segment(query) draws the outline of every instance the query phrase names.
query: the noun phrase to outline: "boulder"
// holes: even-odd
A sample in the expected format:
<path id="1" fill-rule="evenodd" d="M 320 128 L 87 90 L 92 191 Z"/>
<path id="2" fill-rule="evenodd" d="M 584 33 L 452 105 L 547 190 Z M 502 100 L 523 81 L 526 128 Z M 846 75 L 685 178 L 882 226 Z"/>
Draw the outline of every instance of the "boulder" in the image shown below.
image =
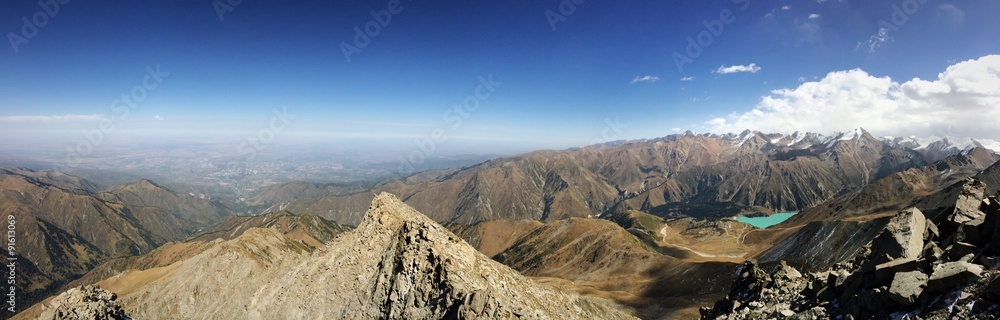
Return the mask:
<path id="1" fill-rule="evenodd" d="M 958 261 L 944 263 L 936 267 L 928 280 L 927 287 L 927 291 L 935 292 L 946 289 L 950 289 L 957 286 L 979 278 L 983 271 L 982 266 L 967 262 Z"/>
<path id="2" fill-rule="evenodd" d="M 885 284 L 889 284 L 894 278 L 895 274 L 903 272 L 917 271 L 924 262 L 913 258 L 906 259 L 897 259 L 876 266 L 874 270 L 865 275 L 865 287 L 878 287 Z"/>
<path id="3" fill-rule="evenodd" d="M 925 274 L 919 271 L 897 272 L 893 278 L 888 293 L 889 298 L 900 305 L 907 306 L 914 304 L 922 293 L 928 282 L 929 277 Z"/>
<path id="4" fill-rule="evenodd" d="M 927 222 L 922 212 L 915 208 L 910 208 L 900 212 L 891 218 L 884 229 L 872 242 L 871 248 L 872 252 L 867 269 L 886 262 L 897 259 L 914 259 L 918 258 L 924 246 L 923 240 Z"/>
<path id="5" fill-rule="evenodd" d="M 986 186 L 980 181 L 969 178 L 965 182 L 956 202 L 954 211 L 948 217 L 948 221 L 956 225 L 979 223 L 983 223 L 984 213 L 980 209 L 982 201 L 985 197 L 985 192 Z"/>
<path id="6" fill-rule="evenodd" d="M 944 250 L 948 259 L 952 261 L 956 261 L 969 254 L 974 254 L 978 252 L 979 248 L 972 244 L 964 242 L 956 242 Z"/>

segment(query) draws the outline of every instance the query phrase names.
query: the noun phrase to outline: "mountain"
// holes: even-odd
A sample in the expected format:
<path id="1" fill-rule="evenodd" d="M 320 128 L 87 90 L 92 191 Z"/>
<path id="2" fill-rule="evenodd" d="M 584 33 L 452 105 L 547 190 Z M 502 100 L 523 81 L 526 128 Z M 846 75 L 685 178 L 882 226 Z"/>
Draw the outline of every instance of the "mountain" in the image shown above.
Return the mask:
<path id="1" fill-rule="evenodd" d="M 978 174 L 1000 160 L 1000 155 L 983 148 L 975 148 L 951 156 L 927 166 L 900 171 L 861 187 L 837 196 L 823 203 L 805 210 L 786 221 L 784 225 L 794 225 L 816 220 L 837 220 L 849 217 L 894 212 L 906 207 L 915 206 L 925 211 L 933 209 L 931 205 L 918 205 L 917 200 L 926 202 L 927 196 Z"/>
<path id="2" fill-rule="evenodd" d="M 960 192 L 940 215 L 929 215 L 916 208 L 908 208 L 886 217 L 876 236 L 848 260 L 816 271 L 804 273 L 782 262 L 770 271 L 750 260 L 745 263 L 726 298 L 702 310 L 702 319 L 823 318 L 845 318 L 866 319 L 883 318 L 948 319 L 995 318 L 1000 304 L 1000 273 L 996 269 L 996 255 L 1000 253 L 1000 205 L 996 197 L 986 197 L 986 186 L 980 181 L 971 179 L 961 184 Z"/>
<path id="3" fill-rule="evenodd" d="M 387 182 L 375 187 L 372 191 L 398 193 L 407 203 L 424 212 L 436 221 L 468 224 L 495 219 L 522 219 L 557 220 L 573 217 L 596 217 L 608 211 L 633 209 L 652 211 L 664 205 L 676 207 L 704 203 L 719 203 L 761 211 L 797 211 L 823 202 L 834 196 L 906 169 L 925 166 L 928 162 L 917 152 L 873 137 L 861 128 L 854 131 L 830 137 L 809 133 L 797 133 L 787 136 L 747 131 L 739 135 L 687 134 L 560 151 L 540 151 L 492 160 L 466 168 L 425 172 L 405 179 Z M 295 200 L 280 207 L 293 212 L 314 214 L 349 225 L 356 225 L 362 217 L 369 191 L 350 195 Z"/>
<path id="4" fill-rule="evenodd" d="M 380 194 L 372 200 L 370 208 L 357 228 L 340 235 L 318 250 L 312 251 L 301 242 L 290 239 L 274 229 L 254 228 L 231 240 L 214 239 L 202 252 L 164 267 L 129 272 L 100 281 L 100 287 L 118 294 L 118 300 L 129 315 L 139 318 L 207 318 L 240 315 L 245 318 L 476 318 L 480 317 L 501 318 L 523 317 L 573 319 L 627 319 L 633 317 L 606 300 L 560 292 L 531 280 L 483 255 L 440 225 L 406 205 L 390 194 Z"/>
<path id="5" fill-rule="evenodd" d="M 981 148 L 989 150 L 992 152 L 1000 152 L 1000 142 L 989 139 L 979 139 L 931 136 L 926 138 L 919 138 L 914 135 L 909 137 L 887 137 L 883 138 L 887 143 L 912 149 L 922 154 L 929 161 L 935 161 L 943 159 L 951 155 L 975 148 Z"/>
<path id="6" fill-rule="evenodd" d="M 270 206 L 288 203 L 297 199 L 308 198 L 319 198 L 330 195 L 334 196 L 351 194 L 366 191 L 371 187 L 364 184 L 323 184 L 293 181 L 293 182 L 282 183 L 268 186 L 255 190 L 250 198 L 246 200 L 246 203 L 252 206 Z"/>
<path id="7" fill-rule="evenodd" d="M 853 256 L 883 228 L 888 217 L 903 209 L 913 207 L 918 209 L 931 218 L 951 209 L 965 187 L 968 178 L 973 177 L 1000 185 L 993 177 L 1000 178 L 1000 156 L 983 148 L 975 148 L 951 156 L 922 168 L 913 168 L 894 174 L 852 191 L 844 193 L 816 206 L 806 209 L 775 227 L 797 230 L 775 241 L 773 246 L 755 257 L 760 263 L 775 263 L 783 260 L 794 267 L 807 271 L 814 271 L 830 267 Z M 997 192 L 993 189 L 986 191 Z"/>
<path id="8" fill-rule="evenodd" d="M 485 255 L 492 258 L 510 247 L 521 238 L 538 228 L 544 225 L 544 223 L 536 220 L 520 220 L 516 221 L 505 219 L 484 221 L 469 225 L 463 224 L 450 224 L 446 225 L 450 230 Z"/>
<path id="9" fill-rule="evenodd" d="M 249 217 L 232 216 L 193 237 L 189 240 L 207 242 L 217 239 L 229 240 L 238 237 L 248 230 L 254 228 L 268 228 L 277 230 L 287 237 L 300 241 L 312 247 L 320 247 L 338 234 L 348 231 L 350 227 L 340 225 L 335 222 L 313 215 L 298 215 L 285 211 L 279 211 L 262 215 Z"/>
<path id="10" fill-rule="evenodd" d="M 107 259 L 147 253 L 167 241 L 182 239 L 192 234 L 202 225 L 186 218 L 186 214 L 199 212 L 182 208 L 212 208 L 206 212 L 225 212 L 206 202 L 186 201 L 179 205 L 173 203 L 169 198 L 152 204 L 164 207 L 137 205 L 132 200 L 150 198 L 142 192 L 120 192 L 132 187 L 124 186 L 105 193 L 95 193 L 93 185 L 83 179 L 57 172 L 42 172 L 16 168 L 3 168 L 0 172 L 0 215 L 15 217 L 16 222 L 18 266 L 24 266 L 23 272 L 18 272 L 15 284 L 23 303 L 29 303 L 48 294 L 52 290 L 80 276 Z M 152 189 L 149 194 L 171 193 L 157 188 L 150 182 Z M 128 195 L 120 198 L 117 194 Z"/>
<path id="11" fill-rule="evenodd" d="M 174 212 L 184 219 L 189 220 L 199 225 L 208 225 L 216 223 L 233 212 L 219 203 L 210 201 L 188 194 L 180 194 L 146 179 L 141 179 L 133 183 L 115 186 L 105 192 L 98 194 L 99 197 L 107 201 L 121 203 L 134 207 L 152 207 Z"/>
<path id="12" fill-rule="evenodd" d="M 137 256 L 123 257 L 111 259 L 93 268 L 83 276 L 67 285 L 69 288 L 94 284 L 106 278 L 130 271 L 139 271 L 165 267 L 179 261 L 185 260 L 203 252 L 221 241 L 238 238 L 246 232 L 259 228 L 265 228 L 275 230 L 287 238 L 305 246 L 308 251 L 313 251 L 322 247 L 338 235 L 351 229 L 313 215 L 295 215 L 283 210 L 254 217 L 232 216 L 213 226 L 183 241 L 169 242 L 146 254 Z"/>

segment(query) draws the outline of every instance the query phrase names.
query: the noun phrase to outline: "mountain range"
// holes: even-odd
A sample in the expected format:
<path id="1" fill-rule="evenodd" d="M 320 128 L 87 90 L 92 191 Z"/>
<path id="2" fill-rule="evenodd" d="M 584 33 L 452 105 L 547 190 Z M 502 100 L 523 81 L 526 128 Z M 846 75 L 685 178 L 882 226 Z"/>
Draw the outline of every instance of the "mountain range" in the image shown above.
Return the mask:
<path id="1" fill-rule="evenodd" d="M 260 188 L 245 201 L 261 214 L 241 217 L 221 203 L 174 191 L 146 178 L 102 190 L 86 180 L 59 172 L 8 168 L 0 169 L 0 210 L 18 217 L 18 229 L 27 240 L 18 250 L 26 263 L 17 281 L 29 304 L 44 299 L 61 307 L 81 293 L 109 297 L 93 284 L 117 294 L 116 301 L 130 316 L 158 318 L 209 318 L 231 313 L 266 319 L 280 314 L 316 317 L 446 318 L 450 317 L 649 318 L 692 318 L 706 314 L 698 310 L 719 300 L 734 301 L 729 284 L 739 284 L 748 259 L 769 272 L 782 265 L 803 272 L 821 272 L 865 253 L 901 210 L 913 208 L 935 224 L 953 212 L 970 177 L 983 183 L 982 199 L 1000 190 L 1000 158 L 989 141 L 877 137 L 861 129 L 830 136 L 811 133 L 771 134 L 750 131 L 727 135 L 685 133 L 656 139 L 616 142 L 560 151 L 545 150 L 495 159 L 467 167 L 425 171 L 372 186 L 291 182 Z M 760 229 L 736 220 L 736 216 L 765 216 L 775 212 L 799 212 L 776 226 Z M 18 316 L 29 318 L 43 313 L 44 302 Z M 51 294 L 72 289 L 72 297 L 55 297 Z"/>

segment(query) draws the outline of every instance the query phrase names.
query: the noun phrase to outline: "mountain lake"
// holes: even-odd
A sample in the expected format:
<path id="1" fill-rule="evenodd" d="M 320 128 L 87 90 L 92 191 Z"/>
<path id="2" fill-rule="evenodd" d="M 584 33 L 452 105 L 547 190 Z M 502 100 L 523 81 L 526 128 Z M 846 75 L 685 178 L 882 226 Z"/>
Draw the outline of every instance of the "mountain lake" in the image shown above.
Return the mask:
<path id="1" fill-rule="evenodd" d="M 741 216 L 737 218 L 737 221 L 747 223 L 755 227 L 763 229 L 777 224 L 782 222 L 798 213 L 796 212 L 787 212 L 785 213 L 775 213 L 769 216 L 765 217 L 749 217 Z"/>

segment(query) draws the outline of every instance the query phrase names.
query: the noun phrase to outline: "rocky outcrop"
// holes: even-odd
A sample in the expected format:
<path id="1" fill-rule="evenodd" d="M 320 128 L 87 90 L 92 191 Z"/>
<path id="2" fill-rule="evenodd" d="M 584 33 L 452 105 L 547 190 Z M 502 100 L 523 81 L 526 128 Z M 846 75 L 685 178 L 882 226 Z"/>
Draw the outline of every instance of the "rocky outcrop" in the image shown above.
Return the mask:
<path id="1" fill-rule="evenodd" d="M 768 272 L 754 261 L 744 263 L 739 279 L 735 281 L 729 295 L 711 308 L 702 308 L 702 315 L 704 319 L 817 318 L 852 318 L 856 319 L 913 317 L 928 319 L 937 319 L 994 317 L 1000 308 L 998 258 L 987 250 L 992 244 L 992 236 L 999 231 L 994 221 L 1000 214 L 1000 206 L 994 206 L 996 198 L 985 198 L 983 183 L 971 179 L 960 186 L 962 191 L 950 211 L 929 220 L 916 208 L 904 210 L 891 217 L 880 234 L 848 261 L 841 262 L 826 270 L 802 274 L 782 262 L 774 272 Z"/>
<path id="2" fill-rule="evenodd" d="M 566 293 L 536 283 L 513 270 L 488 258 L 440 225 L 406 205 L 391 194 L 384 193 L 374 197 L 363 221 L 356 229 L 338 235 L 324 246 L 314 251 L 304 244 L 269 228 L 251 228 L 232 240 L 215 239 L 210 246 L 191 257 L 163 267 L 125 273 L 105 279 L 99 285 L 119 293 L 126 310 L 137 318 L 161 319 L 170 318 L 228 318 L 236 315 L 248 319 L 300 318 L 307 319 L 418 319 L 470 318 L 628 319 L 632 316 L 607 300 Z"/>
<path id="3" fill-rule="evenodd" d="M 38 318 L 43 320 L 80 319 L 107 320 L 116 320 L 131 319 L 119 304 L 115 293 L 93 286 L 83 286 L 85 287 L 73 288 L 57 296 L 48 303 L 48 305 Z"/>

